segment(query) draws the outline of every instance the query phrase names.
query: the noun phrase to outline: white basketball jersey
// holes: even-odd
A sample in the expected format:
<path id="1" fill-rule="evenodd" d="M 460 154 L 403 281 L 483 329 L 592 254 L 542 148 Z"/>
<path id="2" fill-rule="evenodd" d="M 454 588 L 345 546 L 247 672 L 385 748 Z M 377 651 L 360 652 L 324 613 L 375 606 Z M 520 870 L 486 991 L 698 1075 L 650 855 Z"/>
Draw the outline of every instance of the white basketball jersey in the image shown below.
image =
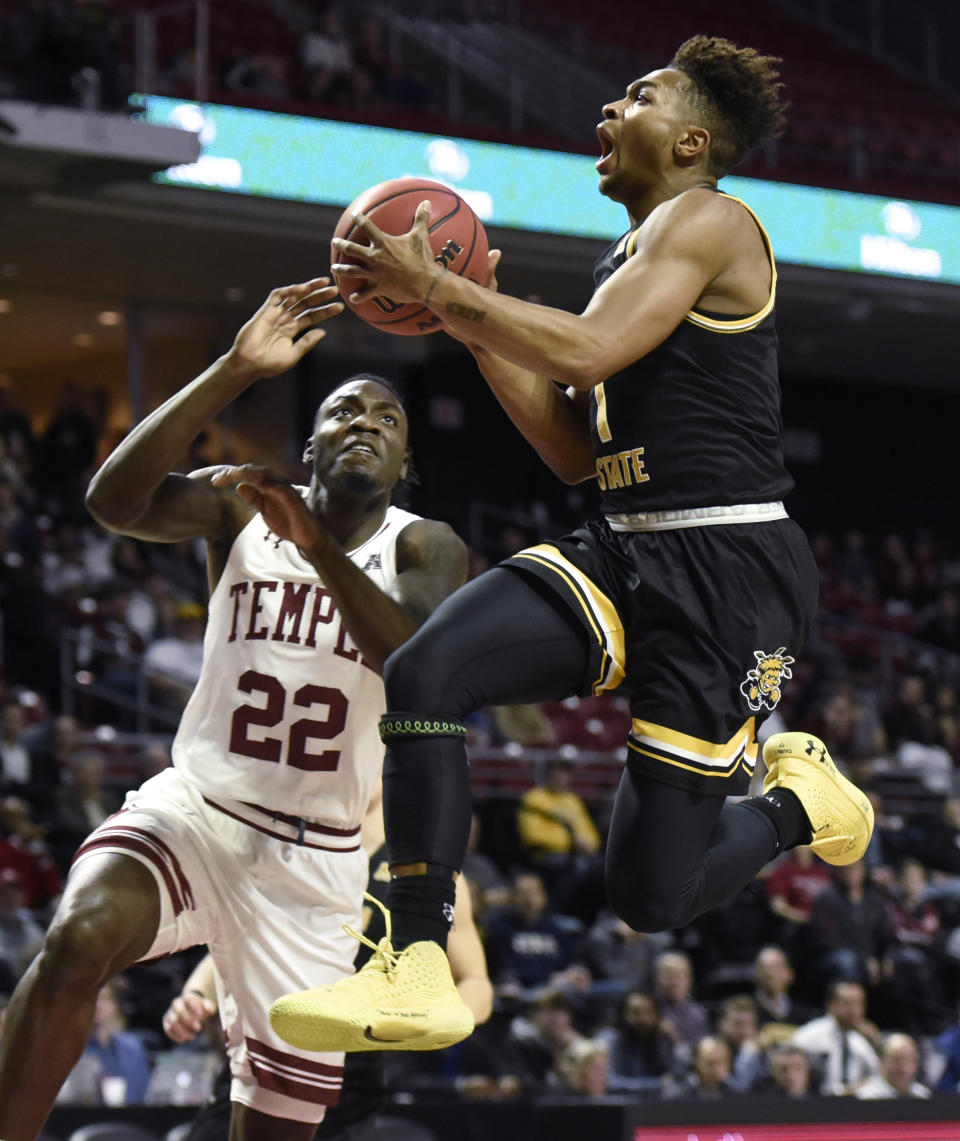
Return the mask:
<path id="1" fill-rule="evenodd" d="M 205 794 L 308 818 L 336 828 L 355 828 L 362 819 L 381 770 L 383 754 L 377 723 L 386 706 L 382 678 L 365 663 L 343 626 L 342 617 L 317 573 L 292 542 L 279 540 L 257 513 L 235 540 L 222 575 L 210 599 L 201 676 L 185 710 L 172 749 L 175 768 Z M 377 533 L 348 555 L 383 591 L 389 591 L 397 576 L 395 543 L 400 532 L 419 517 L 391 505 Z"/>

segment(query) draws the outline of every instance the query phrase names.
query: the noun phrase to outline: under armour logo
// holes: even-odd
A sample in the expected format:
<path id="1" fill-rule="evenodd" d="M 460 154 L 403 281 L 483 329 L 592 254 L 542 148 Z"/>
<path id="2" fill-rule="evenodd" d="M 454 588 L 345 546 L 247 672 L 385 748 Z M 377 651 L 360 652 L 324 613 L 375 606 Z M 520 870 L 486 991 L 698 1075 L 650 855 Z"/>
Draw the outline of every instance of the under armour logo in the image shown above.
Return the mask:
<path id="1" fill-rule="evenodd" d="M 381 558 L 379 554 L 371 554 L 363 567 L 363 571 L 378 570 L 382 569 Z"/>
<path id="2" fill-rule="evenodd" d="M 826 755 L 826 750 L 821 744 L 809 738 L 807 742 L 807 747 L 805 751 L 808 756 L 813 756 L 815 753 L 822 763 Z"/>
<path id="3" fill-rule="evenodd" d="M 454 905 L 448 902 L 443 904 L 443 914 L 445 921 L 452 925 L 454 918 Z"/>
<path id="4" fill-rule="evenodd" d="M 268 542 L 272 540 L 274 545 L 274 549 L 278 549 L 282 540 L 276 536 L 268 529 L 263 538 L 263 541 Z"/>

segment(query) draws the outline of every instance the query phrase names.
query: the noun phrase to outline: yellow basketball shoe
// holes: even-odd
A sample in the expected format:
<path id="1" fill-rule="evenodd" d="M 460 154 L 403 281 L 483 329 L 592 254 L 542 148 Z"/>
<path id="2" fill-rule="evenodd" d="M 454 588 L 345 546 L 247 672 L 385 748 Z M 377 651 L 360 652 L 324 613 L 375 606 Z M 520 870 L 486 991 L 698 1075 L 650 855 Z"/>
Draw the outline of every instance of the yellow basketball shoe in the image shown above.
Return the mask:
<path id="1" fill-rule="evenodd" d="M 377 945 L 347 924 L 344 929 L 374 951 L 367 963 L 353 975 L 329 985 L 281 997 L 271 1005 L 269 1016 L 272 1027 L 283 1040 L 297 1048 L 321 1052 L 350 1052 L 392 1050 L 419 1051 L 441 1049 L 461 1041 L 473 1031 L 475 1023 L 472 1013 L 458 994 L 444 949 L 432 941 L 415 942 L 398 953 L 392 948 L 390 912 L 375 898 L 367 894 L 365 898 L 380 907 L 385 916 L 386 934 Z"/>
<path id="2" fill-rule="evenodd" d="M 810 847 L 823 861 L 835 865 L 848 865 L 862 859 L 870 840 L 874 824 L 873 807 L 865 794 L 839 772 L 819 738 L 798 731 L 772 735 L 764 744 L 763 757 L 768 769 L 763 786 L 764 794 L 779 786 L 788 789 L 797 796 L 809 819 L 813 835 Z"/>

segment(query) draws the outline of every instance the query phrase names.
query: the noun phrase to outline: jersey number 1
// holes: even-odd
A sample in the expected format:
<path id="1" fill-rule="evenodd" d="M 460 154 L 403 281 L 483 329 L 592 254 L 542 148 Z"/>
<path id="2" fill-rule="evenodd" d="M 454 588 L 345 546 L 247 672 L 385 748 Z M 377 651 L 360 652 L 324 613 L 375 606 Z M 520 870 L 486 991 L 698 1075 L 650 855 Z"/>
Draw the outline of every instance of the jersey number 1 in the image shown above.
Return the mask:
<path id="1" fill-rule="evenodd" d="M 340 756 L 340 750 L 327 750 L 317 753 L 307 752 L 307 744 L 312 739 L 329 740 L 339 735 L 345 727 L 348 699 L 339 689 L 309 684 L 299 688 L 293 695 L 293 705 L 305 708 L 320 705 L 328 707 L 325 720 L 299 719 L 290 725 L 286 763 L 289 767 L 312 772 L 336 771 Z M 284 743 L 279 737 L 265 736 L 260 739 L 251 739 L 248 732 L 250 726 L 272 728 L 283 720 L 287 696 L 285 689 L 275 677 L 248 669 L 239 679 L 238 687 L 244 694 L 261 693 L 267 695 L 264 706 L 242 705 L 235 710 L 232 718 L 229 749 L 232 753 L 274 763 L 280 763 Z"/>

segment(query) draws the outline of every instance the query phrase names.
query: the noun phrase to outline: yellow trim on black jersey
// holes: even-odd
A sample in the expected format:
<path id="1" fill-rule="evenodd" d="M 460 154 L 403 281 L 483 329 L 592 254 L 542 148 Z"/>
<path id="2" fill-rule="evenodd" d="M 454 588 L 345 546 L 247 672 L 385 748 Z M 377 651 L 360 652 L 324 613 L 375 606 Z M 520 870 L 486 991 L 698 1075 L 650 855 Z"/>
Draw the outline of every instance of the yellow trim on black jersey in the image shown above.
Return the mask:
<path id="1" fill-rule="evenodd" d="M 596 423 L 598 436 L 602 442 L 610 442 L 612 438 L 612 431 L 609 425 L 604 385 L 601 381 L 595 386 L 594 391 L 597 407 Z"/>
<path id="2" fill-rule="evenodd" d="M 616 688 L 625 677 L 625 652 L 623 627 L 616 609 L 611 601 L 582 570 L 565 558 L 556 547 L 545 543 L 518 552 L 512 559 L 527 559 L 549 569 L 562 580 L 581 609 L 602 650 L 600 676 L 592 683 L 591 690 L 594 695 Z"/>
<path id="3" fill-rule="evenodd" d="M 712 777 L 730 777 L 742 765 L 747 772 L 752 772 L 756 762 L 757 746 L 755 739 L 756 719 L 752 716 L 739 728 L 727 742 L 719 744 L 707 741 L 649 722 L 633 719 L 627 748 L 645 756 L 682 769 Z"/>
<path id="4" fill-rule="evenodd" d="M 778 277 L 776 264 L 769 236 L 755 212 L 742 200 L 735 196 L 720 192 L 728 199 L 741 205 L 753 219 L 759 230 L 771 265 L 771 285 L 769 298 L 763 308 L 755 314 L 743 317 L 722 318 L 710 316 L 691 310 L 684 316 L 684 320 L 698 327 L 711 331 L 730 334 L 748 331 L 759 325 L 770 313 L 775 303 L 776 289 Z M 624 255 L 627 259 L 635 254 L 640 232 L 640 226 L 623 235 L 614 256 Z"/>
<path id="5" fill-rule="evenodd" d="M 707 316 L 692 309 L 685 315 L 684 320 L 706 330 L 728 334 L 748 331 L 758 326 L 771 312 L 775 303 L 777 280 L 777 268 L 769 236 L 755 212 L 742 200 L 732 195 L 724 196 L 742 206 L 754 220 L 760 232 L 771 265 L 771 284 L 769 297 L 762 309 L 755 314 L 746 317 L 722 318 Z"/>
<path id="6" fill-rule="evenodd" d="M 614 253 L 615 258 L 622 255 L 629 259 L 635 252 L 640 230 L 639 226 L 625 233 L 620 240 Z"/>

